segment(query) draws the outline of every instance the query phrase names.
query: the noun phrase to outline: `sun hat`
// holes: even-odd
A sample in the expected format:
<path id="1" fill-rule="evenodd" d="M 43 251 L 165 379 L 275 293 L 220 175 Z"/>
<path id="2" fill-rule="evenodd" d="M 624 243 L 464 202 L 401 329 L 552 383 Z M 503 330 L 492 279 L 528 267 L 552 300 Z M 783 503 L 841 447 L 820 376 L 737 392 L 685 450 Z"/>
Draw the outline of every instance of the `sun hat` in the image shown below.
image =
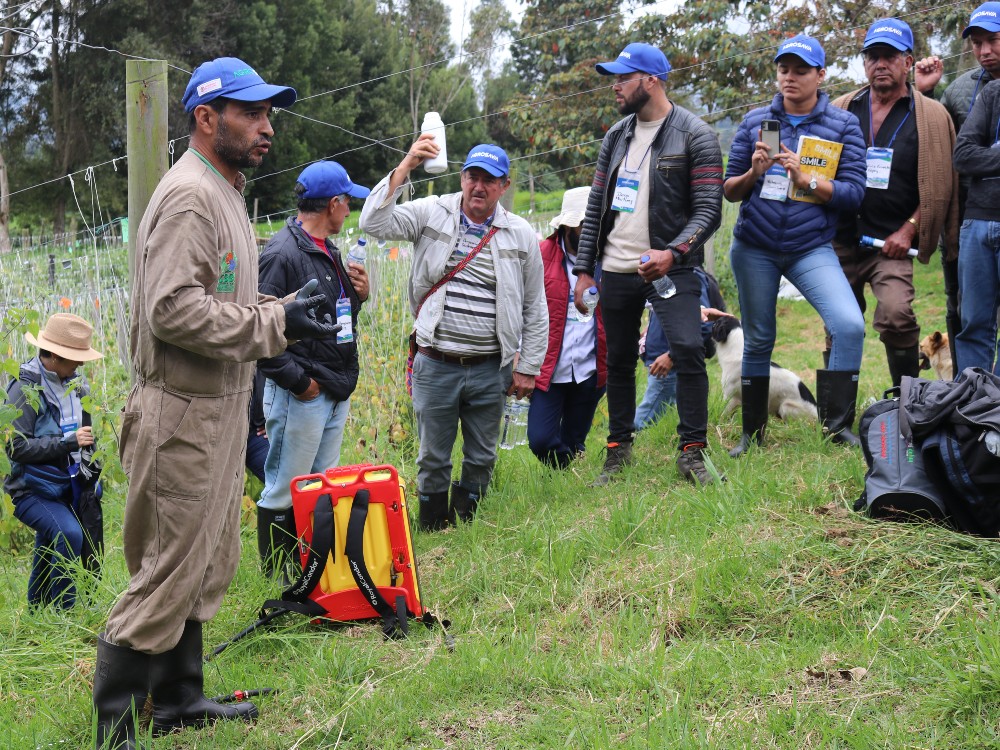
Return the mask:
<path id="1" fill-rule="evenodd" d="M 576 227 L 581 224 L 585 215 L 589 196 L 591 188 L 589 186 L 569 189 L 563 194 L 561 210 L 550 222 L 551 229 L 557 229 L 561 226 Z"/>
<path id="2" fill-rule="evenodd" d="M 104 356 L 91 347 L 93 332 L 93 326 L 81 317 L 70 313 L 55 313 L 48 320 L 44 329 L 40 330 L 37 338 L 29 332 L 25 334 L 26 340 L 33 345 L 72 361 L 83 362 L 99 359 Z"/>

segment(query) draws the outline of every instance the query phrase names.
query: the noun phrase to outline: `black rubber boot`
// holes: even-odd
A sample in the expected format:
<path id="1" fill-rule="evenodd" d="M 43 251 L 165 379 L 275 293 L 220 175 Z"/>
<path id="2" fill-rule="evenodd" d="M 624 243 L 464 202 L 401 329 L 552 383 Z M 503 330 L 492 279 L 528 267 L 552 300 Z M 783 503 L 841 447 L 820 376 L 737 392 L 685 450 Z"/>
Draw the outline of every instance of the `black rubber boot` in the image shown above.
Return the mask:
<path id="1" fill-rule="evenodd" d="M 857 447 L 861 445 L 860 439 L 853 433 L 859 380 L 859 372 L 821 370 L 817 370 L 817 406 L 824 433 L 828 434 L 832 442 Z"/>
<path id="2" fill-rule="evenodd" d="M 202 623 L 190 620 L 185 622 L 184 632 L 178 644 L 171 650 L 151 657 L 150 676 L 150 689 L 153 705 L 153 734 L 158 735 L 186 727 L 199 728 L 217 720 L 254 720 L 258 714 L 256 706 L 250 702 L 223 704 L 209 700 L 204 694 L 203 653 Z"/>
<path id="3" fill-rule="evenodd" d="M 466 522 L 471 522 L 476 512 L 480 500 L 484 493 L 480 490 L 471 490 L 463 486 L 457 482 L 453 482 L 451 490 L 451 517 L 457 521 Z"/>
<path id="4" fill-rule="evenodd" d="M 422 493 L 418 494 L 419 504 L 419 528 L 423 531 L 434 531 L 446 528 L 449 524 L 448 492 L 437 492 L 433 493 Z"/>
<path id="5" fill-rule="evenodd" d="M 762 445 L 768 417 L 769 387 L 770 379 L 769 375 L 759 377 L 745 377 L 741 379 L 742 397 L 742 436 L 739 444 L 729 451 L 730 456 L 736 458 L 746 452 L 752 444 Z"/>
<path id="6" fill-rule="evenodd" d="M 269 577 L 275 577 L 279 573 L 287 578 L 289 574 L 287 568 L 292 567 L 298 562 L 296 553 L 298 540 L 295 528 L 294 513 L 291 508 L 283 510 L 271 510 L 257 506 L 257 524 L 258 548 L 264 573 Z"/>
<path id="7" fill-rule="evenodd" d="M 919 345 L 901 349 L 892 348 L 887 345 L 885 346 L 889 371 L 894 388 L 900 386 L 902 376 L 919 377 Z"/>
<path id="8" fill-rule="evenodd" d="M 100 633 L 98 637 L 97 656 L 93 689 L 93 703 L 97 717 L 96 750 L 132 750 L 136 749 L 137 719 L 143 709 L 149 689 L 151 657 L 147 654 L 110 643 Z"/>

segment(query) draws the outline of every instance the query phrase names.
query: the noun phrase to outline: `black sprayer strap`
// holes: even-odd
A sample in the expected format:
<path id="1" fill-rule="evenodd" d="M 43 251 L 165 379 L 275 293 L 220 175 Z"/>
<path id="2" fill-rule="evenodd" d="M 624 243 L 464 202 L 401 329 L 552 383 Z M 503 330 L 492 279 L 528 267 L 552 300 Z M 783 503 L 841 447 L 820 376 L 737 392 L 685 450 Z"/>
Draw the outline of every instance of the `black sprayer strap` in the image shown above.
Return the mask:
<path id="1" fill-rule="evenodd" d="M 368 514 L 370 493 L 367 489 L 361 489 L 354 496 L 347 530 L 345 552 L 352 574 L 359 589 L 366 600 L 383 619 L 383 634 L 390 638 L 398 628 L 405 636 L 408 632 L 408 622 L 404 603 L 402 618 L 397 614 L 397 610 L 384 599 L 371 577 L 364 560 L 363 537 Z"/>
<path id="2" fill-rule="evenodd" d="M 305 602 L 320 580 L 330 553 L 334 536 L 334 520 L 332 499 L 328 493 L 318 496 L 314 509 L 312 542 L 307 562 L 299 579 L 281 594 L 281 599 L 287 602 Z"/>

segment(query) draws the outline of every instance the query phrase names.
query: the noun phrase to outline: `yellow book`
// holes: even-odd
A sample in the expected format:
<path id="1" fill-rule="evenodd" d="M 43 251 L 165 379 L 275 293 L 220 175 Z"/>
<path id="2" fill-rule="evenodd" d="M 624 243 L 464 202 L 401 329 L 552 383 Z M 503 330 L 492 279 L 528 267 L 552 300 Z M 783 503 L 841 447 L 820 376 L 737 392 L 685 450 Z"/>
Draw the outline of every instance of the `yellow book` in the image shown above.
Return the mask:
<path id="1" fill-rule="evenodd" d="M 835 179 L 843 146 L 841 143 L 802 134 L 799 139 L 797 152 L 800 157 L 801 171 L 806 174 L 814 175 L 818 178 Z M 789 198 L 798 201 L 819 204 L 821 200 L 789 182 Z"/>

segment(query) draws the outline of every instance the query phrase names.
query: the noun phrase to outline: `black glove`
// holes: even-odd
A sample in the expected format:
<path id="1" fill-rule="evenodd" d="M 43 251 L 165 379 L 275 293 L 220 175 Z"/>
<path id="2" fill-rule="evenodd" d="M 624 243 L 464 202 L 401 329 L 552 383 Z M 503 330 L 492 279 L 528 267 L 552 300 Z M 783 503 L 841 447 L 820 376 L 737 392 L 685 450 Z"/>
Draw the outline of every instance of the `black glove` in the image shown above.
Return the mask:
<path id="1" fill-rule="evenodd" d="M 341 326 L 334 323 L 329 313 L 325 314 L 322 320 L 317 319 L 316 309 L 326 301 L 326 294 L 311 295 L 319 283 L 317 279 L 312 279 L 298 291 L 294 299 L 284 305 L 286 319 L 284 332 L 286 339 L 297 340 L 313 338 L 326 338 L 334 336 L 341 330 Z"/>

